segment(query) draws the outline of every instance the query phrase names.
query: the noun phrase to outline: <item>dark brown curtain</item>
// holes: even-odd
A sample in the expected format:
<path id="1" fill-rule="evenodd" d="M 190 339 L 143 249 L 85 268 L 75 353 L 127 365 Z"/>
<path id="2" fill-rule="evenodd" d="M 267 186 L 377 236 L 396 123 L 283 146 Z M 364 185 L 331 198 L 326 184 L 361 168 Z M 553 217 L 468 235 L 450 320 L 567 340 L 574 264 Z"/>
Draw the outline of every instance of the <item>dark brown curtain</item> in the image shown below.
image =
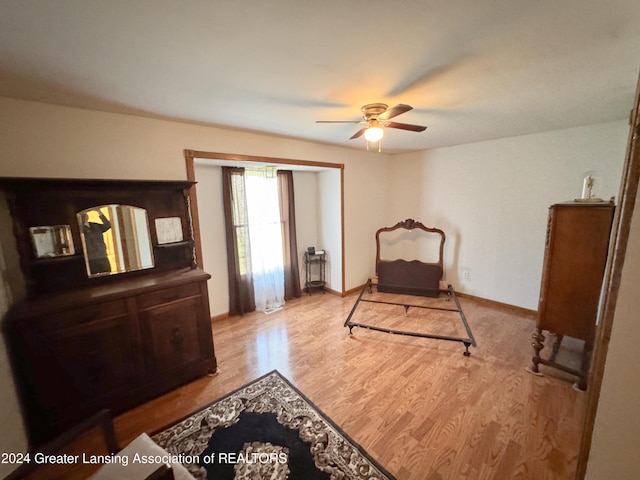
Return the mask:
<path id="1" fill-rule="evenodd" d="M 255 305 L 250 251 L 249 230 L 246 206 L 246 198 L 244 178 L 244 168 L 222 167 L 223 199 L 226 234 L 227 257 L 229 284 L 229 315 L 241 315 L 255 310 Z"/>
<path id="2" fill-rule="evenodd" d="M 292 298 L 301 296 L 301 291 L 298 262 L 298 256 L 296 230 L 293 176 L 291 171 L 279 171 L 277 173 L 279 193 L 280 211 L 282 230 L 285 291 L 284 297 L 286 301 Z"/>

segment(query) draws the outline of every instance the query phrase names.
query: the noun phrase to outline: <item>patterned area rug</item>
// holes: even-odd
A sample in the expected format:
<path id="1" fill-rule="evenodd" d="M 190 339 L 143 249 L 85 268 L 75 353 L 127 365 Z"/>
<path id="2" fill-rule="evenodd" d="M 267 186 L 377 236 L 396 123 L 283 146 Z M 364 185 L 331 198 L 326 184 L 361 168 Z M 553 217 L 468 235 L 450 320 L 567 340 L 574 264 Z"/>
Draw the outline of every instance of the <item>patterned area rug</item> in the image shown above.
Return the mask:
<path id="1" fill-rule="evenodd" d="M 274 371 L 231 393 L 153 437 L 154 441 L 171 454 L 181 456 L 182 462 L 196 479 L 237 480 L 243 479 L 300 480 L 328 479 L 335 480 L 394 480 L 393 476 L 386 471 L 278 372 Z"/>

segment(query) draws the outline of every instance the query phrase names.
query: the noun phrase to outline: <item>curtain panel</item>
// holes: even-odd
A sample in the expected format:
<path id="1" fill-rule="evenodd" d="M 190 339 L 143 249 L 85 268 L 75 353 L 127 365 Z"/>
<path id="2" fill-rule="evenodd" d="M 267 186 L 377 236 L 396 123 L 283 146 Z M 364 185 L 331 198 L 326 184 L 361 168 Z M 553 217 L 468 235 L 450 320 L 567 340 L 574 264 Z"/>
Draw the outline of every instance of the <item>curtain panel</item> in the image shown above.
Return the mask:
<path id="1" fill-rule="evenodd" d="M 243 168 L 222 167 L 223 200 L 226 234 L 229 298 L 229 315 L 241 315 L 255 310 L 255 303 L 251 263 L 248 217 L 246 207 L 246 197 Z"/>
<path id="2" fill-rule="evenodd" d="M 294 190 L 293 175 L 291 171 L 286 171 L 282 170 L 277 172 L 278 180 L 283 246 L 285 286 L 285 300 L 301 296 L 296 230 Z"/>

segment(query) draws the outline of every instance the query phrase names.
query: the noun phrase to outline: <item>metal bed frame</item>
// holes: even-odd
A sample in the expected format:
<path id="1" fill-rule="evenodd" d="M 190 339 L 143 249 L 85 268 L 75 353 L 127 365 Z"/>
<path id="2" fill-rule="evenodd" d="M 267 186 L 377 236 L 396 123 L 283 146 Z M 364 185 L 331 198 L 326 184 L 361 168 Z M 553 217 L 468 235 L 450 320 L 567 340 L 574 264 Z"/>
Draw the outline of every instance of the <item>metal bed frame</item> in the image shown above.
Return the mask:
<path id="1" fill-rule="evenodd" d="M 371 294 L 374 283 L 369 278 L 360 293 L 344 324 L 348 328 L 350 336 L 354 327 L 358 327 L 385 333 L 408 336 L 435 339 L 463 343 L 465 349 L 463 356 L 470 356 L 469 346 L 476 347 L 476 342 L 461 307 L 453 287 L 449 284 L 446 290 L 439 288 L 439 282 L 442 278 L 443 250 L 445 239 L 444 231 L 438 229 L 425 227 L 423 224 L 412 219 L 408 219 L 391 227 L 380 228 L 376 233 L 376 274 L 379 274 L 381 262 L 380 255 L 380 243 L 379 238 L 381 233 L 402 229 L 412 230 L 417 228 L 427 232 L 439 234 L 441 238 L 439 253 L 439 261 L 435 263 L 429 263 L 419 262 L 418 268 L 422 266 L 433 273 L 439 271 L 438 285 L 437 289 L 432 285 L 420 285 L 415 278 L 409 278 L 405 284 L 392 284 L 384 283 L 384 278 L 375 285 L 379 292 L 382 286 L 384 291 L 416 296 L 423 296 L 436 297 L 446 293 L 446 301 L 453 299 L 457 308 L 447 308 L 414 304 L 405 302 L 396 302 L 380 300 L 363 299 L 363 295 L 367 290 Z M 458 312 L 468 337 L 458 337 L 385 328 L 363 323 L 355 322 L 351 320 L 360 302 L 403 306 L 406 316 L 410 308 L 418 308 L 454 312 Z M 393 266 L 394 274 L 402 276 L 403 270 L 412 262 L 402 262 Z"/>

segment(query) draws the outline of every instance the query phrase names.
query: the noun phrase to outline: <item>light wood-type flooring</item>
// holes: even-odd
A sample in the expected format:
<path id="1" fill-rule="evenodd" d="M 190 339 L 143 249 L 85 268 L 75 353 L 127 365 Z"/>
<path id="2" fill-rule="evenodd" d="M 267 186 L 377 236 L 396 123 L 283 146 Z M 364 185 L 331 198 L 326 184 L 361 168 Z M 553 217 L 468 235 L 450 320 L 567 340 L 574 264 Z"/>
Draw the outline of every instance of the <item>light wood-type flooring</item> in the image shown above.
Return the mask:
<path id="1" fill-rule="evenodd" d="M 117 417 L 115 424 L 120 443 L 124 444 L 142 432 L 153 433 L 233 390 L 276 368 L 349 435 L 400 480 L 525 479 L 572 479 L 575 471 L 585 404 L 585 394 L 574 390 L 571 378 L 560 372 L 541 367 L 546 376 L 535 376 L 525 371 L 532 355 L 531 338 L 535 323 L 531 316 L 469 298 L 459 299 L 478 344 L 466 358 L 461 343 L 393 335 L 355 328 L 351 337 L 343 324 L 357 297 L 353 294 L 344 298 L 320 293 L 290 301 L 282 310 L 268 315 L 258 312 L 214 322 L 213 330 L 219 373 L 193 382 Z M 559 353 L 567 362 L 575 362 L 579 353 L 569 345 Z"/>

